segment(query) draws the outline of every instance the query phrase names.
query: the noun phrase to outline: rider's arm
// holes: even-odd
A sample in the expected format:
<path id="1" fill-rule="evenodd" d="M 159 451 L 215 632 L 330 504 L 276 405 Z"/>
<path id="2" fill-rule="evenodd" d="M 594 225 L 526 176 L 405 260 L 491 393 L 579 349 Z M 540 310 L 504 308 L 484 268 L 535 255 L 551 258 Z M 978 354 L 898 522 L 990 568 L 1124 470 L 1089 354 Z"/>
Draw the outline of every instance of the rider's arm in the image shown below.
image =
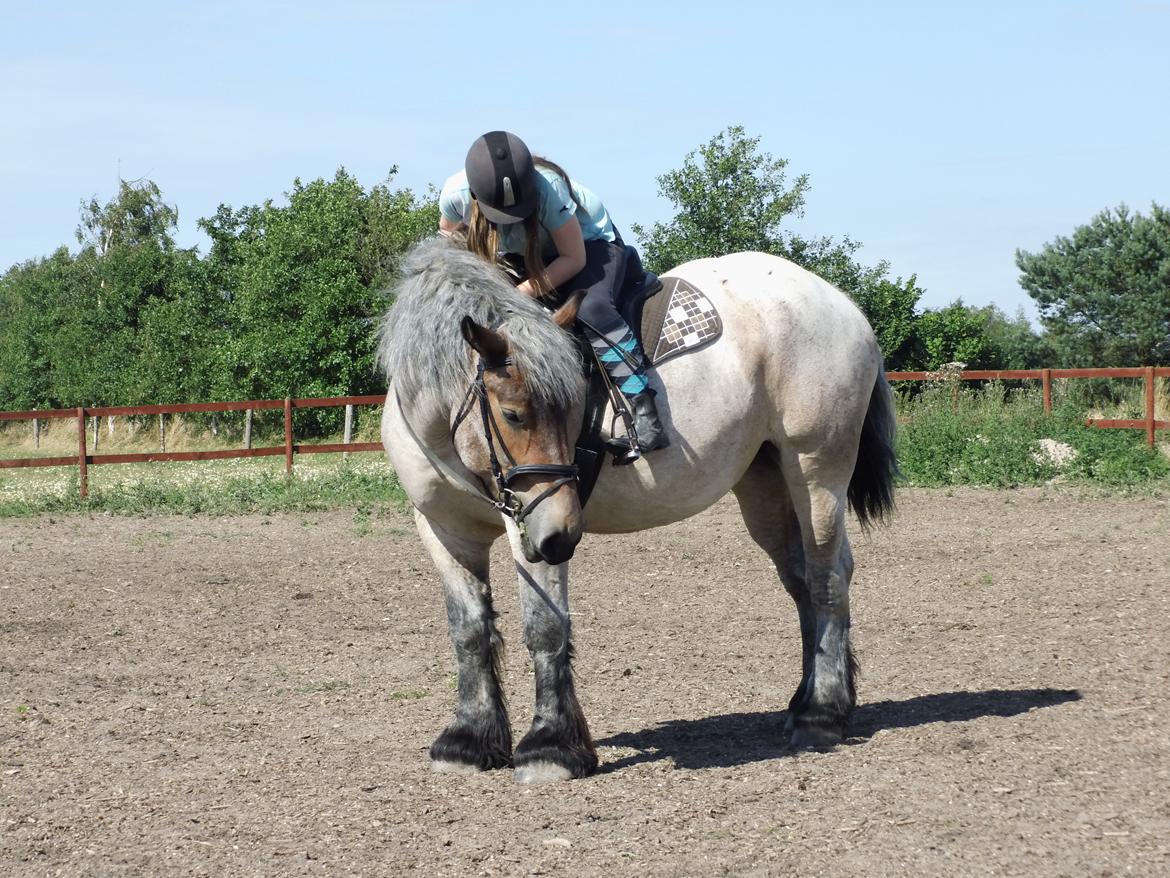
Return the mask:
<path id="1" fill-rule="evenodd" d="M 549 232 L 559 254 L 545 269 L 551 287 L 556 288 L 576 275 L 586 266 L 586 254 L 583 236 L 580 225 L 575 216 Z M 529 295 L 536 295 L 536 291 L 529 281 L 525 281 L 516 288 Z"/>
<path id="2" fill-rule="evenodd" d="M 468 215 L 468 203 L 471 196 L 465 180 L 462 176 L 458 174 L 446 180 L 438 198 L 439 216 L 439 232 L 445 236 L 457 231 L 461 231 L 467 228 L 464 218 Z"/>

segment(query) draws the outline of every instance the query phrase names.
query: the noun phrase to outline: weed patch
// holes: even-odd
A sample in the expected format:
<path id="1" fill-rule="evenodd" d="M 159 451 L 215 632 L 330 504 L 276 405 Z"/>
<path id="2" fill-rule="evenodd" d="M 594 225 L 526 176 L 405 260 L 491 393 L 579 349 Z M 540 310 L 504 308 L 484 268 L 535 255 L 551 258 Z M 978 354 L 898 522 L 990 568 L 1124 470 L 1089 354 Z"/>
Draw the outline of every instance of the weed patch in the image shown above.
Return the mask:
<path id="1" fill-rule="evenodd" d="M 1142 486 L 1170 487 L 1170 459 L 1146 445 L 1144 434 L 1137 430 L 1109 430 L 1085 426 L 1083 410 L 1075 399 L 1060 400 L 1051 415 L 1044 412 L 1038 390 L 1009 391 L 994 381 L 981 389 L 963 388 L 956 390 L 948 384 L 935 385 L 914 396 L 899 396 L 898 458 L 903 475 L 911 485 L 927 487 L 958 485 L 1009 487 L 1045 484 L 1054 480 L 1121 487 Z M 1043 440 L 1050 440 L 1066 450 L 1058 458 L 1044 452 Z"/>

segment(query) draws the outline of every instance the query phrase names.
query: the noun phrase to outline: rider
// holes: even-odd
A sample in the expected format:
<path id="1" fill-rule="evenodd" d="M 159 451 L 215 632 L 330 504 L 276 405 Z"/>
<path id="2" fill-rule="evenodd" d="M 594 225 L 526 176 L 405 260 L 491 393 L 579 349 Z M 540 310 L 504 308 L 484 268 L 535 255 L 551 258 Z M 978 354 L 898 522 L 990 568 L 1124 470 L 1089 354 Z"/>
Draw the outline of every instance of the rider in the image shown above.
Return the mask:
<path id="1" fill-rule="evenodd" d="M 520 137 L 504 131 L 492 131 L 475 140 L 466 156 L 465 169 L 446 180 L 439 198 L 441 234 L 466 230 L 469 249 L 493 263 L 501 254 L 526 276 L 517 289 L 538 299 L 560 291 L 586 290 L 578 316 L 594 349 L 615 386 L 625 395 L 633 415 L 639 449 L 633 449 L 629 440 L 615 437 L 610 444 L 630 457 L 669 446 L 646 375 L 646 361 L 634 335 L 615 307 L 624 278 L 626 261 L 624 245 L 600 199 L 549 160 L 532 156 Z"/>

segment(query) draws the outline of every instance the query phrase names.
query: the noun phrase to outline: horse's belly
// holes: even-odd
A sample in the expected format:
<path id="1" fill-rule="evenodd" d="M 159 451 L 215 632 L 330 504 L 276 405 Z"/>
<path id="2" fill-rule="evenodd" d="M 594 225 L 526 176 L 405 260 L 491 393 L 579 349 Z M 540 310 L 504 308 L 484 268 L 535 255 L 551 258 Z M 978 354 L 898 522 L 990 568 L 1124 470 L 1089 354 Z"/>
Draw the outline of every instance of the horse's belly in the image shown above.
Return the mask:
<path id="1" fill-rule="evenodd" d="M 683 416 L 673 425 L 671 446 L 650 453 L 631 466 L 615 467 L 606 462 L 585 511 L 586 530 L 598 533 L 630 532 L 672 523 L 703 511 L 721 498 L 738 482 L 766 440 L 766 423 L 760 412 L 719 413 L 708 411 L 689 418 Z"/>
<path id="2" fill-rule="evenodd" d="M 586 532 L 602 534 L 628 533 L 671 524 L 699 513 L 711 506 L 727 493 L 728 487 L 695 492 L 692 485 L 685 490 L 664 490 L 657 487 L 643 491 L 628 491 L 614 492 L 608 497 L 595 492 L 584 512 Z"/>

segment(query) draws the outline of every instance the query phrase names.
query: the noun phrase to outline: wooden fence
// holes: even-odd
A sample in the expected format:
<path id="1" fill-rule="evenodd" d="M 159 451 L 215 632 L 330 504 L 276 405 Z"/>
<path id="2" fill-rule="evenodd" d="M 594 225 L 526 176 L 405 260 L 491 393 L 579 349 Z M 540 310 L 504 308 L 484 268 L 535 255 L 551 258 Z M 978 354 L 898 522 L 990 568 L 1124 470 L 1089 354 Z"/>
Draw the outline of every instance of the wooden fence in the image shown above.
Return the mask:
<path id="1" fill-rule="evenodd" d="M 0 469 L 75 465 L 79 468 L 81 497 L 88 496 L 88 466 L 139 462 L 204 460 L 285 455 L 286 472 L 292 472 L 295 454 L 381 451 L 381 443 L 360 443 L 298 444 L 293 441 L 293 409 L 384 404 L 384 395 L 361 396 L 162 405 L 103 407 L 17 412 L 0 412 L 0 421 L 63 419 L 75 418 L 77 422 L 78 454 L 66 456 L 0 459 Z M 96 454 L 87 452 L 86 417 L 223 412 L 284 409 L 284 444 L 274 446 L 209 451 Z M 963 381 L 1012 380 L 1038 380 L 1042 384 L 1044 410 L 1049 413 L 1052 407 L 1051 388 L 1053 379 L 1104 378 L 1144 379 L 1145 417 L 1141 419 L 1087 419 L 1086 424 L 1101 428 L 1144 429 L 1151 447 L 1155 446 L 1155 430 L 1170 430 L 1170 422 L 1155 419 L 1155 379 L 1170 378 L 1170 367 L 1147 367 L 1128 368 L 997 370 L 969 370 L 956 373 L 936 372 L 887 372 L 889 381 L 920 381 L 956 379 Z"/>
<path id="2" fill-rule="evenodd" d="M 56 419 L 77 419 L 78 454 L 66 456 L 0 459 L 0 469 L 76 465 L 80 474 L 80 492 L 83 499 L 88 493 L 88 466 L 94 465 L 165 461 L 185 461 L 260 457 L 285 455 L 286 472 L 292 472 L 295 454 L 340 453 L 383 450 L 380 443 L 351 442 L 315 444 L 296 444 L 293 435 L 293 409 L 299 409 L 362 405 L 382 405 L 386 399 L 384 395 L 246 401 L 218 403 L 101 407 L 38 411 L 0 412 L 0 421 Z M 86 417 L 196 413 L 266 410 L 284 409 L 284 444 L 275 446 L 207 451 L 92 454 L 87 451 Z"/>
<path id="3" fill-rule="evenodd" d="M 963 381 L 1012 380 L 1041 380 L 1044 410 L 1050 413 L 1052 408 L 1051 388 L 1053 379 L 1121 378 L 1143 379 L 1144 387 L 1145 416 L 1141 419 L 1086 419 L 1085 424 L 1100 428 L 1142 429 L 1146 431 L 1148 446 L 1155 447 L 1155 431 L 1170 429 L 1170 422 L 1155 419 L 1155 378 L 1170 378 L 1170 367 L 1147 366 L 1127 368 L 1043 369 L 1021 370 L 967 370 L 956 373 L 936 372 L 887 372 L 887 378 L 891 381 L 959 379 Z"/>

